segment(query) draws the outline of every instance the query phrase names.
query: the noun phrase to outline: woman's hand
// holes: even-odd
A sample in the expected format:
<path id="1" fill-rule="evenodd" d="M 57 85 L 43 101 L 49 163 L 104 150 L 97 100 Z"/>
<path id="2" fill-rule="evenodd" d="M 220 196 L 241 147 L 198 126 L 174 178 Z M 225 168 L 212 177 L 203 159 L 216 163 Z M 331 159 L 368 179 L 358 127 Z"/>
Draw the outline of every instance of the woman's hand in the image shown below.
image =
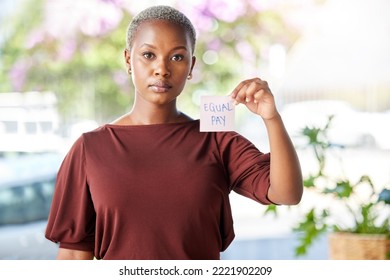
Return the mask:
<path id="1" fill-rule="evenodd" d="M 262 80 L 259 78 L 252 78 L 254 79 L 243 80 L 233 91 L 231 96 L 234 100 L 236 105 L 240 103 L 244 104 L 250 111 L 256 114 L 261 116 L 264 120 L 268 120 L 273 118 L 278 115 L 277 109 L 276 109 L 274 97 L 269 88 L 267 82 Z"/>

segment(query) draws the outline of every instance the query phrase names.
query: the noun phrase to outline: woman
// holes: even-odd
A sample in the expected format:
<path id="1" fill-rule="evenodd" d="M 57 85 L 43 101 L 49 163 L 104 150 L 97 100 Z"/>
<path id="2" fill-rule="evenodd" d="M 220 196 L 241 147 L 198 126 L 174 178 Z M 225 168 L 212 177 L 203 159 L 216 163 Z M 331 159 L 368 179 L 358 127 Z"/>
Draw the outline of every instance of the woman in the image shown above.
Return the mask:
<path id="1" fill-rule="evenodd" d="M 199 132 L 199 120 L 194 120 L 177 109 L 176 102 L 192 72 L 196 59 L 194 55 L 195 41 L 195 31 L 187 17 L 175 9 L 165 6 L 154 6 L 143 11 L 134 18 L 128 27 L 127 44 L 124 54 L 126 65 L 135 87 L 135 100 L 131 111 L 113 122 L 81 136 L 75 143 L 64 160 L 58 174 L 55 192 L 46 232 L 47 239 L 61 243 L 57 259 L 172 259 L 219 259 L 221 251 L 225 250 L 234 238 L 233 224 L 228 195 L 231 190 L 264 204 L 298 204 L 302 195 L 302 178 L 298 158 L 275 105 L 273 96 L 266 82 L 258 78 L 242 81 L 231 94 L 236 104 L 244 104 L 248 109 L 262 118 L 266 126 L 270 143 L 270 154 L 264 154 L 242 136 L 234 132 Z"/>

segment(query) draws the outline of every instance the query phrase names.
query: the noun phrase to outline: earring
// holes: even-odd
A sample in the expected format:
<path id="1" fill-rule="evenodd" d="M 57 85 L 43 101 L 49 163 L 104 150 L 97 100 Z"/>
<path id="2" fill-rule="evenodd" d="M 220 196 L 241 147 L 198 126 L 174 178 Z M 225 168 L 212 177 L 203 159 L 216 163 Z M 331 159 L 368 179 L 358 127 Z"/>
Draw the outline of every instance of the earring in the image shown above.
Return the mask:
<path id="1" fill-rule="evenodd" d="M 187 78 L 189 80 L 193 79 L 192 78 L 192 73 L 190 73 Z"/>
<path id="2" fill-rule="evenodd" d="M 130 76 L 132 73 L 131 68 L 128 68 L 128 71 L 127 71 Z"/>

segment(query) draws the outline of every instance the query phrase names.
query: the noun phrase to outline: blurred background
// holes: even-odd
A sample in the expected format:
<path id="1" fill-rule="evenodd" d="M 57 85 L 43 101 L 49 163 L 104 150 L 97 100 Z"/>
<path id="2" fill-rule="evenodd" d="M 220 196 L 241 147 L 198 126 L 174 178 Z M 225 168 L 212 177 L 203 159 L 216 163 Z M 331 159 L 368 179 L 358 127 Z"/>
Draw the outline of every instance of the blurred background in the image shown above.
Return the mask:
<path id="1" fill-rule="evenodd" d="M 199 118 L 198 108 L 201 95 L 226 95 L 242 80 L 257 76 L 268 81 L 288 130 L 297 149 L 305 176 L 313 167 L 313 157 L 308 152 L 299 132 L 307 125 L 323 125 L 329 115 L 335 116 L 329 132 L 329 140 L 338 148 L 337 157 L 343 160 L 343 173 L 355 178 L 362 173 L 369 174 L 378 187 L 388 186 L 390 181 L 390 51 L 390 2 L 386 0 L 278 0 L 271 1 L 249 0 L 135 1 L 131 0 L 0 0 L 0 259 L 54 259 L 57 247 L 43 237 L 57 169 L 70 146 L 80 134 L 117 118 L 131 109 L 134 89 L 125 69 L 123 53 L 127 25 L 135 14 L 148 6 L 158 4 L 172 5 L 186 14 L 192 21 L 198 33 L 196 50 L 197 62 L 193 75 L 179 99 L 179 108 L 194 118 Z M 231 197 L 236 235 L 235 241 L 221 257 L 225 259 L 328 259 L 326 237 L 319 239 L 305 255 L 297 257 L 294 252 L 298 237 L 292 228 L 306 206 L 318 202 L 305 195 L 300 206 L 293 208 L 280 206 L 278 215 L 264 215 L 266 207 L 232 193 Z M 264 152 L 269 151 L 265 130 L 261 120 L 238 105 L 236 114 L 237 130 L 253 142 Z M 331 170 L 337 177 L 341 170 Z"/>

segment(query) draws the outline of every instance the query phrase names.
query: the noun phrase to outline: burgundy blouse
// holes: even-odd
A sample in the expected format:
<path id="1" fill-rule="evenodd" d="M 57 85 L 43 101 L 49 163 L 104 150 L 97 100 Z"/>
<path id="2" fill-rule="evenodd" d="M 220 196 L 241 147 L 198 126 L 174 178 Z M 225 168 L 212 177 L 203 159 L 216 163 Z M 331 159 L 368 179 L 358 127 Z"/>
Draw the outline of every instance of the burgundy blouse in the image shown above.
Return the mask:
<path id="1" fill-rule="evenodd" d="M 228 196 L 231 190 L 264 204 L 272 203 L 267 199 L 269 180 L 270 155 L 261 153 L 255 146 L 242 136 L 235 132 L 199 132 L 199 120 L 182 123 L 130 126 L 105 125 L 91 132 L 83 134 L 74 144 L 63 161 L 58 173 L 55 191 L 46 231 L 46 238 L 59 243 L 62 248 L 93 251 L 97 259 L 219 259 L 221 251 L 225 250 L 234 238 L 232 215 Z"/>

